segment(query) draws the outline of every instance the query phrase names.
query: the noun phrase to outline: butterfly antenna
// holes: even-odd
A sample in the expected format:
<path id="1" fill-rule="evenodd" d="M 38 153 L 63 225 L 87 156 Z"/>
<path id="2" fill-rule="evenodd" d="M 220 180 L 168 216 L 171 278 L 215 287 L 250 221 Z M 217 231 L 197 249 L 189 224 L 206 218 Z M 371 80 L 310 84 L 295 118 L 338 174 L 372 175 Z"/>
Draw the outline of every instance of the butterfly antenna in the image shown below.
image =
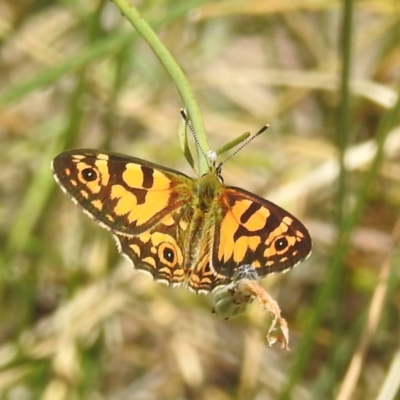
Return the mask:
<path id="1" fill-rule="evenodd" d="M 252 141 L 257 137 L 268 129 L 270 125 L 268 124 L 267 124 L 260 129 L 260 130 L 247 140 L 237 149 L 228 157 L 222 162 L 218 165 L 219 170 L 222 166 L 224 164 L 233 157 L 239 152 Z"/>
<path id="2" fill-rule="evenodd" d="M 206 154 L 200 143 L 194 130 L 190 120 L 187 115 L 185 109 L 180 109 L 180 111 L 181 115 L 192 134 L 196 143 L 198 149 L 200 149 L 200 151 L 206 160 L 209 161 L 216 162 L 214 161 L 212 156 Z"/>

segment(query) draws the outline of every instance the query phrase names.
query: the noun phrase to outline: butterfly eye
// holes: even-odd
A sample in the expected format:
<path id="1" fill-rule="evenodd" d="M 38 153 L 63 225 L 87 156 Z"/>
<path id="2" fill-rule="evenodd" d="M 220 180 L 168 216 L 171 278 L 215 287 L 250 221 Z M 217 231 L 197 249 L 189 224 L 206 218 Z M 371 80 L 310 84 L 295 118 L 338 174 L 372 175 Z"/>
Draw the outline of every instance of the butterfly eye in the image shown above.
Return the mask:
<path id="1" fill-rule="evenodd" d="M 275 250 L 279 252 L 285 250 L 289 244 L 287 239 L 284 237 L 280 237 L 276 239 L 274 243 Z"/>
<path id="2" fill-rule="evenodd" d="M 96 180 L 98 175 L 95 169 L 91 168 L 86 168 L 81 171 L 81 174 L 84 180 L 90 182 Z"/>

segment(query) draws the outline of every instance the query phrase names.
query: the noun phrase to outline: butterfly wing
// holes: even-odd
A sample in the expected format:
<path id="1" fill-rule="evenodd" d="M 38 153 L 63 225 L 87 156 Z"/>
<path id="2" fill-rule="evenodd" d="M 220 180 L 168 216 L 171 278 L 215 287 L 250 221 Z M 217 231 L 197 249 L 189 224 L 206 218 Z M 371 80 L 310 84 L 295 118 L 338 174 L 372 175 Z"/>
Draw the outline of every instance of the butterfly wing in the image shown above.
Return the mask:
<path id="1" fill-rule="evenodd" d="M 185 277 L 182 247 L 184 232 L 187 228 L 190 205 L 193 197 L 192 186 L 193 180 L 185 175 L 173 170 L 139 159 L 118 154 L 82 149 L 64 152 L 55 158 L 52 165 L 55 178 L 60 187 L 92 218 L 102 226 L 113 233 L 119 249 L 133 264 L 135 268 L 151 275 L 155 280 L 174 285 L 182 283 Z"/>
<path id="2" fill-rule="evenodd" d="M 286 272 L 308 257 L 311 251 L 312 243 L 309 233 L 302 223 L 289 213 L 273 203 L 242 189 L 233 187 L 226 187 L 219 201 L 221 206 L 223 215 L 221 223 L 215 226 L 212 260 L 212 268 L 219 276 L 232 278 L 238 267 L 245 264 L 252 265 L 256 270 L 260 278 L 272 273 Z"/>
<path id="3" fill-rule="evenodd" d="M 52 166 L 55 178 L 60 187 L 91 217 L 97 221 L 101 226 L 120 236 L 136 235 L 148 230 L 174 211 L 190 203 L 193 197 L 191 188 L 193 180 L 187 176 L 176 171 L 139 159 L 118 154 L 84 149 L 67 151 L 61 154 L 54 159 Z"/>
<path id="4" fill-rule="evenodd" d="M 185 281 L 184 258 L 182 241 L 183 239 L 184 227 L 178 222 L 179 218 L 175 219 L 169 215 L 164 218 L 150 230 L 135 236 L 114 235 L 120 252 L 133 263 L 134 268 L 151 275 L 154 280 L 161 282 L 165 284 L 175 286 L 181 284 Z"/>
<path id="5" fill-rule="evenodd" d="M 206 293 L 210 292 L 219 286 L 223 286 L 229 284 L 232 280 L 235 268 L 232 269 L 233 273 L 232 276 L 228 275 L 222 275 L 218 268 L 213 267 L 212 257 L 213 253 L 212 246 L 214 239 L 215 229 L 217 224 L 214 223 L 203 230 L 201 242 L 198 253 L 198 259 L 190 269 L 188 269 L 186 283 L 191 290 L 197 293 Z"/>

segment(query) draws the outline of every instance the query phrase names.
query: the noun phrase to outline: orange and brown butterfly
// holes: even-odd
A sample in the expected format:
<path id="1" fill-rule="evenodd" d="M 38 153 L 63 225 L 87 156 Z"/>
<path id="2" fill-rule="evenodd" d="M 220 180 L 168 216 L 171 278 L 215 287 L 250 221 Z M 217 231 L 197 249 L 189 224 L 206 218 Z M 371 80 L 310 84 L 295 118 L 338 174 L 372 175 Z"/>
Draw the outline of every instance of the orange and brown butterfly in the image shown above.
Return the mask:
<path id="1" fill-rule="evenodd" d="M 109 152 L 87 149 L 68 150 L 57 156 L 52 164 L 55 179 L 63 191 L 71 196 L 72 200 L 100 225 L 114 235 L 120 252 L 128 258 L 136 269 L 149 273 L 154 279 L 173 286 L 182 284 L 197 292 L 207 292 L 230 283 L 241 266 L 248 265 L 255 269 L 260 279 L 272 273 L 285 272 L 304 260 L 311 253 L 311 238 L 303 224 L 289 213 L 273 203 L 243 189 L 224 185 L 221 176 L 221 167 L 210 161 L 209 173 L 194 179 L 175 170 L 137 158 Z"/>

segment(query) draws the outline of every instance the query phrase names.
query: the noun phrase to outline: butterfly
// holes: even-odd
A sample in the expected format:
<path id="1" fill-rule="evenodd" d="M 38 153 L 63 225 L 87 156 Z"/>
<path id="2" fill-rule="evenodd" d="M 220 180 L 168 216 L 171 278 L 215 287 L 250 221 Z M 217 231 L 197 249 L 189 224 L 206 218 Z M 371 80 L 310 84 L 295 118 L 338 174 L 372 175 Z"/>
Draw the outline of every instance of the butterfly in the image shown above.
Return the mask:
<path id="1" fill-rule="evenodd" d="M 305 259 L 311 253 L 311 238 L 303 224 L 288 212 L 273 203 L 243 189 L 224 185 L 221 175 L 221 168 L 212 163 L 209 172 L 195 179 L 177 171 L 148 161 L 116 153 L 87 149 L 64 151 L 53 160 L 52 167 L 55 179 L 63 191 L 71 196 L 72 200 L 102 227 L 110 231 L 116 240 L 119 251 L 133 263 L 134 268 L 149 274 L 156 280 L 172 286 L 183 285 L 196 292 L 206 293 L 230 283 L 241 266 L 248 265 L 256 271 L 260 279 L 270 274 L 287 271 Z"/>

